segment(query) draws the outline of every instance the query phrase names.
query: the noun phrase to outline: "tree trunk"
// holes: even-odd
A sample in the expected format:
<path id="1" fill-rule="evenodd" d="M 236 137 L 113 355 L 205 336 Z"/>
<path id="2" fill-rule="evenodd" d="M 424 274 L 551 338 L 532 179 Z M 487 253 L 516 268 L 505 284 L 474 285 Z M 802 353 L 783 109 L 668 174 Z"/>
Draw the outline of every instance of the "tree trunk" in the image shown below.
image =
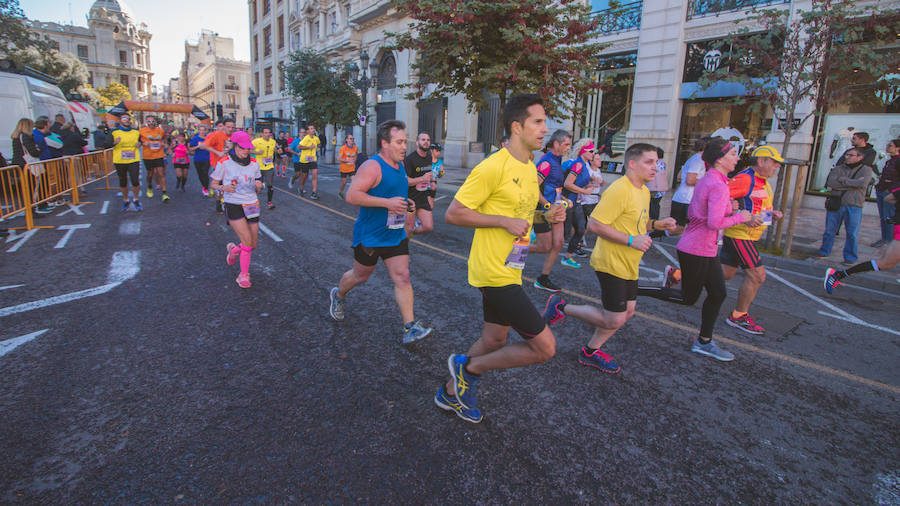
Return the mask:
<path id="1" fill-rule="evenodd" d="M 777 185 L 774 196 L 773 202 L 773 206 L 784 213 L 786 210 L 788 193 L 784 185 L 790 183 L 790 173 L 793 167 L 789 165 L 784 169 L 779 171 Z M 779 220 L 775 228 L 774 236 L 771 236 L 771 227 L 767 238 L 767 247 L 781 247 L 781 242 L 784 220 Z M 792 127 L 793 116 L 785 120 L 791 122 L 790 126 L 784 130 L 784 139 L 781 152 L 783 158 L 785 157 L 791 141 L 794 131 Z"/>

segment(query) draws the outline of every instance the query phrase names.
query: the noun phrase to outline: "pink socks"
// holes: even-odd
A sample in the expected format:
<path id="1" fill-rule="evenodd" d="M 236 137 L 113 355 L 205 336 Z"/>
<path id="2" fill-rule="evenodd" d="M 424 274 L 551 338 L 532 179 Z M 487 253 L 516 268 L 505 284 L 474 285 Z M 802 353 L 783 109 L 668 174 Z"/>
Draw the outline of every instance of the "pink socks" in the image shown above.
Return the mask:
<path id="1" fill-rule="evenodd" d="M 240 249 L 240 266 L 241 274 L 249 274 L 249 268 L 251 261 L 251 257 L 253 248 L 241 244 L 239 247 Z"/>

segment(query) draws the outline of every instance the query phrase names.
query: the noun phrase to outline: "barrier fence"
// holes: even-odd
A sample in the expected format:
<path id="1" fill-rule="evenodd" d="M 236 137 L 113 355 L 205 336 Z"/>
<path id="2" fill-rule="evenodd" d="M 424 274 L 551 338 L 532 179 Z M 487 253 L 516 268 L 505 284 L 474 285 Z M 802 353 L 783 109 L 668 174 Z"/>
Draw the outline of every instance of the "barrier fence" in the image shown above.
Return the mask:
<path id="1" fill-rule="evenodd" d="M 101 179 L 106 179 L 106 189 L 111 189 L 109 185 L 109 176 L 115 172 L 112 160 L 112 148 L 107 150 L 57 158 L 28 164 L 24 167 L 12 166 L 0 168 L 0 218 L 5 219 L 24 213 L 26 223 L 25 230 L 35 229 L 34 220 L 35 209 L 40 205 L 59 200 L 68 195 L 74 204 L 82 204 L 78 189 Z"/>

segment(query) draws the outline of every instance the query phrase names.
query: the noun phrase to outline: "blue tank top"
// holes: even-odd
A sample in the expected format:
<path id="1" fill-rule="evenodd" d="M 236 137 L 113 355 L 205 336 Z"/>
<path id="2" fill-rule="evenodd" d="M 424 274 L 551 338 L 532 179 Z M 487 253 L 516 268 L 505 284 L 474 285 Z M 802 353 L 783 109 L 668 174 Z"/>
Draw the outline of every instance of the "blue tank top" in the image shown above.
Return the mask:
<path id="1" fill-rule="evenodd" d="M 564 183 L 564 178 L 562 166 L 562 157 L 554 154 L 551 152 L 547 152 L 540 159 L 536 165 L 538 171 L 544 178 L 542 186 L 542 195 L 551 203 L 556 200 L 556 188 L 562 188 Z"/>
<path id="2" fill-rule="evenodd" d="M 562 165 L 564 176 L 564 180 L 567 179 L 569 174 L 576 163 L 581 163 L 581 171 L 576 176 L 573 182 L 575 185 L 581 188 L 585 188 L 591 181 L 590 171 L 588 169 L 588 164 L 580 157 L 564 162 Z M 569 199 L 574 201 L 578 194 L 564 189 L 564 196 Z"/>
<path id="3" fill-rule="evenodd" d="M 388 228 L 388 210 L 383 207 L 361 207 L 353 229 L 353 246 L 362 245 L 368 247 L 391 247 L 400 244 L 406 237 L 406 233 L 403 227 L 395 229 Z M 369 195 L 382 198 L 408 197 L 408 182 L 406 172 L 401 162 L 398 169 L 394 169 L 377 154 L 370 157 L 379 163 L 381 170 L 381 179 L 378 185 L 367 191 Z"/>

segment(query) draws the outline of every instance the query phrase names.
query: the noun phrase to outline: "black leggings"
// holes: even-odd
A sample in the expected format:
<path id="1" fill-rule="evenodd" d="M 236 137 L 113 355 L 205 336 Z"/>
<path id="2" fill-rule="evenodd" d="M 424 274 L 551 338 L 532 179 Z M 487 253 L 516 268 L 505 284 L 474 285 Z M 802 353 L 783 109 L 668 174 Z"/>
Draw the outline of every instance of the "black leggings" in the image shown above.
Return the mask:
<path id="1" fill-rule="evenodd" d="M 566 251 L 571 254 L 576 252 L 579 244 L 586 232 L 586 218 L 585 211 L 582 205 L 576 203 L 573 207 L 567 210 L 567 226 L 571 226 L 573 231 Z"/>
<path id="2" fill-rule="evenodd" d="M 209 188 L 209 174 L 210 162 L 202 162 L 194 161 L 194 164 L 200 184 L 204 188 Z"/>
<path id="3" fill-rule="evenodd" d="M 702 305 L 702 318 L 700 330 L 700 337 L 711 338 L 713 334 L 715 323 L 718 318 L 721 306 L 727 295 L 724 277 L 719 257 L 704 257 L 686 253 L 677 251 L 682 273 L 681 289 L 658 287 L 639 287 L 638 295 L 645 296 L 689 306 L 693 305 L 698 299 L 703 288 L 706 288 L 707 296 Z"/>

